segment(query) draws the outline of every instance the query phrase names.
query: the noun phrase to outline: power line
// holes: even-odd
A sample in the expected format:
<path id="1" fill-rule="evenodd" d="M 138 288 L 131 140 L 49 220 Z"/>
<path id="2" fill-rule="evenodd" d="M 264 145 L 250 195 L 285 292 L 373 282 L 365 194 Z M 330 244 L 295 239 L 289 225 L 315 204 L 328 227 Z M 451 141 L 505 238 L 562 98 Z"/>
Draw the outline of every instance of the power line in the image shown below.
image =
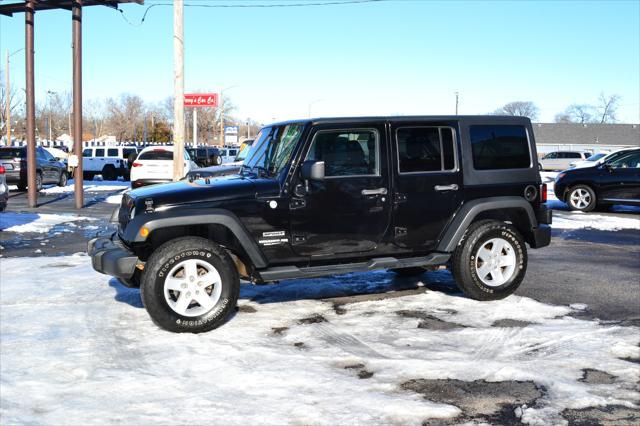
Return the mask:
<path id="1" fill-rule="evenodd" d="M 291 8 L 331 6 L 348 5 L 388 2 L 394 0 L 346 0 L 342 1 L 336 0 L 321 2 L 291 3 L 267 3 L 257 4 L 253 3 L 247 4 L 214 4 L 201 4 L 185 3 L 183 7 L 204 8 Z M 155 3 L 146 8 L 139 23 L 131 22 L 125 15 L 123 10 L 119 8 L 117 9 L 121 14 L 122 17 L 129 25 L 137 27 L 141 26 L 145 21 L 147 15 L 152 8 L 160 6 L 173 6 L 173 3 Z"/>

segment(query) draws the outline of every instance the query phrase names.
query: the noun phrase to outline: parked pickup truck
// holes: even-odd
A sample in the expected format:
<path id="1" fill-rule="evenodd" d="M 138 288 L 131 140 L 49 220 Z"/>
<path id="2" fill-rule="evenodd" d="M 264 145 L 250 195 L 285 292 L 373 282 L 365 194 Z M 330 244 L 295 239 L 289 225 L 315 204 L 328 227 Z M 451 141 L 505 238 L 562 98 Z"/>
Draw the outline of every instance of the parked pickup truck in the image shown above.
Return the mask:
<path id="1" fill-rule="evenodd" d="M 112 235 L 94 238 L 87 244 L 94 270 L 117 277 L 125 286 L 140 287 L 142 300 L 154 323 L 173 332 L 204 332 L 220 326 L 235 312 L 242 278 L 257 283 L 386 269 L 402 275 L 418 275 L 431 268 L 443 266 L 450 268 L 457 283 L 467 296 L 479 300 L 497 300 L 512 294 L 522 282 L 528 265 L 527 248 L 540 248 L 550 244 L 551 211 L 545 205 L 547 191 L 539 176 L 535 142 L 530 120 L 520 117 L 474 116 L 331 118 L 276 123 L 262 128 L 237 175 L 177 182 L 133 190 L 125 194 L 113 220 L 118 223 L 118 231 Z"/>

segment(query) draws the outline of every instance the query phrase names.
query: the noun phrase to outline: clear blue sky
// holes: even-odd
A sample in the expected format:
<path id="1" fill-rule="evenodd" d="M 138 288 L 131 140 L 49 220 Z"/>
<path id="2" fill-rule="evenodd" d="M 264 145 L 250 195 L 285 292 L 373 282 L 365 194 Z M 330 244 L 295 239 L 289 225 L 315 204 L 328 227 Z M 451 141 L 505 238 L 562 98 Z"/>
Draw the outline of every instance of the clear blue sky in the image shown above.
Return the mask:
<path id="1" fill-rule="evenodd" d="M 260 9 L 223 9 L 185 8 L 185 74 L 187 91 L 200 90 L 217 91 L 225 87 L 238 85 L 227 93 L 237 106 L 236 117 L 250 117 L 262 122 L 307 116 L 308 103 L 322 98 L 311 107 L 313 116 L 397 114 L 449 114 L 454 112 L 454 92 L 459 91 L 461 114 L 485 113 L 513 100 L 533 100 L 541 109 L 541 121 L 550 121 L 570 103 L 595 103 L 600 92 L 622 95 L 619 117 L 623 122 L 640 122 L 640 1 L 550 1 L 448 2 L 400 0 L 379 3 L 316 7 Z M 159 101 L 172 93 L 172 7 L 153 7 L 140 27 L 130 26 L 117 11 L 100 6 L 84 9 L 84 99 L 111 97 L 126 92 L 138 94 L 149 101 Z M 36 13 L 36 89 L 39 100 L 44 100 L 46 90 L 63 91 L 71 88 L 71 19 L 68 11 L 49 11 Z M 0 47 L 4 69 L 4 54 L 24 47 L 24 14 L 0 18 Z M 24 52 L 12 56 L 11 72 L 16 85 L 24 88 Z M 122 7 L 128 20 L 138 23 L 146 7 L 158 1 L 147 1 L 145 6 L 127 5 Z M 250 1 L 185 1 L 189 4 L 246 4 Z M 287 0 L 256 0 L 261 3 L 287 3 Z"/>

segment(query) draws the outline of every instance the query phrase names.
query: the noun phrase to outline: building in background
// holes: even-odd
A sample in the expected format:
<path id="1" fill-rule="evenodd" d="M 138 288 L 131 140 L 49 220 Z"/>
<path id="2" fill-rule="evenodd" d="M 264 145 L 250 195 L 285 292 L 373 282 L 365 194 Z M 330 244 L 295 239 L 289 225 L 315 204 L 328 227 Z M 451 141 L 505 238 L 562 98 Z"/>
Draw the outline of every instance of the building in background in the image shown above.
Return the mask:
<path id="1" fill-rule="evenodd" d="M 534 123 L 533 127 L 538 154 L 543 154 L 555 151 L 606 152 L 611 152 L 625 147 L 640 146 L 640 124 L 632 124 L 562 123 Z"/>

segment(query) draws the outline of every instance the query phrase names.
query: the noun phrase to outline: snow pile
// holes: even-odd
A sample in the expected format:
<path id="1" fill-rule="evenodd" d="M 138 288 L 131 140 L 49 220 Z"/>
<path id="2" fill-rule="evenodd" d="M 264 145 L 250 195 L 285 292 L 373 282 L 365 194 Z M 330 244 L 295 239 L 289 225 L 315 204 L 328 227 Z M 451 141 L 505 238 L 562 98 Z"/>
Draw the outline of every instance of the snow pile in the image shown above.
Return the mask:
<path id="1" fill-rule="evenodd" d="M 85 221 L 96 220 L 92 218 L 73 215 L 45 214 L 23 213 L 5 212 L 0 215 L 0 231 L 23 233 L 46 233 L 55 226 L 68 223 L 71 227 L 75 221 Z"/>
<path id="2" fill-rule="evenodd" d="M 592 229 L 604 231 L 616 231 L 624 229 L 631 229 L 640 230 L 640 216 L 629 215 L 629 217 L 625 217 L 609 215 L 602 215 L 590 213 L 574 212 L 568 213 L 554 214 L 552 228 L 569 230 L 578 229 Z"/>
<path id="3" fill-rule="evenodd" d="M 83 184 L 85 193 L 86 192 L 118 191 L 128 189 L 130 186 L 128 182 L 110 181 L 94 181 L 84 181 Z M 70 179 L 68 183 L 65 187 L 53 186 L 47 187 L 40 192 L 49 195 L 55 194 L 70 193 L 74 193 L 74 181 Z"/>
<path id="4" fill-rule="evenodd" d="M 571 307 L 551 306 L 515 295 L 503 301 L 484 303 L 430 291 L 410 296 L 347 304 L 339 310 L 327 301 L 311 299 L 319 294 L 338 294 L 353 284 L 390 291 L 390 273 L 378 272 L 306 281 L 286 281 L 277 286 L 242 286 L 240 311 L 228 324 L 212 332 L 198 335 L 165 333 L 154 326 L 141 306 L 138 290 L 127 289 L 92 270 L 87 256 L 3 259 L 0 283 L 0 333 L 2 337 L 0 375 L 0 414 L 4 423 L 75 424 L 111 423 L 130 424 L 199 424 L 204 422 L 231 424 L 420 424 L 429 419 L 455 418 L 462 411 L 453 405 L 433 402 L 400 386 L 410 379 L 511 380 L 532 380 L 546 389 L 534 408 L 519 407 L 523 421 L 559 423 L 562 409 L 613 404 L 633 407 L 640 394 L 633 389 L 640 375 L 636 364 L 619 358 L 639 356 L 639 329 L 570 318 Z M 618 377 L 613 384 L 599 385 L 580 382 L 583 368 L 596 368 Z M 454 324 L 450 329 L 416 328 L 423 316 Z M 490 326 L 503 318 L 529 322 L 521 329 Z M 360 380 L 355 365 L 373 374 Z"/>
<path id="5" fill-rule="evenodd" d="M 123 194 L 116 194 L 118 195 L 113 195 L 106 198 L 105 202 L 109 204 L 115 204 L 120 205 L 122 201 Z"/>

